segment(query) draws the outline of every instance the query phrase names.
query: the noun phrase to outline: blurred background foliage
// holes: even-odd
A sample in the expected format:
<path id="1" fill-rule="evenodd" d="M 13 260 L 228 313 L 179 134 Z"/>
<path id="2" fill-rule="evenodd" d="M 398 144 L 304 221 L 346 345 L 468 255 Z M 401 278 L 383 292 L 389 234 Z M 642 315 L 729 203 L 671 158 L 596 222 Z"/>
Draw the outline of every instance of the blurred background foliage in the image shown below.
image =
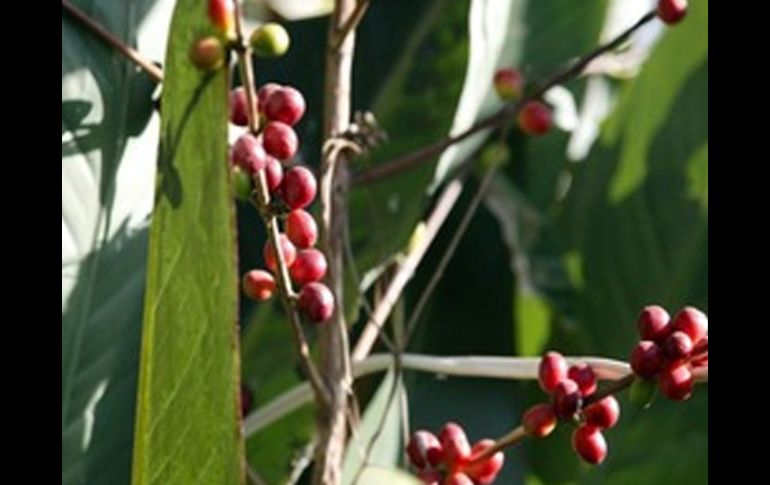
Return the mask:
<path id="1" fill-rule="evenodd" d="M 436 354 L 537 355 L 547 349 L 625 359 L 635 340 L 634 318 L 641 306 L 656 301 L 673 312 L 688 303 L 708 311 L 708 1 L 692 0 L 686 21 L 672 29 L 653 21 L 618 52 L 592 65 L 589 74 L 548 95 L 557 110 L 557 128 L 544 138 L 525 138 L 512 129 L 503 140 L 480 135 L 416 170 L 352 190 L 350 201 L 351 245 L 361 275 L 393 260 L 431 204 L 431 198 L 458 164 L 477 151 L 505 143 L 506 160 L 418 324 L 408 351 Z M 152 200 L 158 117 L 149 110 L 151 89 L 130 66 L 63 18 L 62 45 L 62 414 L 62 483 L 128 483 L 148 218 Z M 354 171 L 394 158 L 473 122 L 499 106 L 491 89 L 491 76 L 497 66 L 519 66 L 532 80 L 541 79 L 635 21 L 655 3 L 643 0 L 495 0 L 373 0 L 356 38 L 353 109 L 374 112 L 390 140 L 353 164 Z M 565 483 L 676 484 L 708 482 L 708 386 L 682 405 L 660 399 L 645 412 L 624 403 L 621 424 L 607 434 L 611 453 L 603 466 L 590 469 L 570 452 L 567 426 L 546 440 L 507 450 L 507 464 L 496 483 L 529 485 Z M 385 422 L 369 462 L 387 467 L 404 466 L 401 454 L 394 451 L 403 438 L 402 419 L 414 427 L 437 429 L 448 419 L 463 423 L 473 440 L 506 433 L 529 404 L 545 399 L 535 384 L 440 377 L 406 371 L 398 393 L 409 401 L 408 415 L 387 399 L 394 375 L 365 377 L 357 386 L 366 414 L 361 435 Z M 309 112 L 299 126 L 302 162 L 318 166 L 324 55 L 330 1 L 248 2 L 251 21 L 284 17 L 293 45 L 286 58 L 257 62 L 257 82 L 288 82 L 304 92 Z M 242 300 L 242 381 L 254 394 L 253 410 L 301 381 L 278 304 L 254 305 Z M 297 456 L 312 438 L 313 413 L 308 405 L 247 439 L 247 462 L 269 483 L 284 483 Z M 134 2 L 129 8 L 104 0 L 75 2 L 153 59 L 162 59 L 173 0 Z M 434 270 L 478 183 L 472 180 L 408 288 L 393 320 L 406 319 Z M 238 205 L 240 272 L 260 264 L 264 234 L 252 208 Z M 354 336 L 365 316 L 349 297 Z M 351 271 L 348 296 L 356 290 Z"/>

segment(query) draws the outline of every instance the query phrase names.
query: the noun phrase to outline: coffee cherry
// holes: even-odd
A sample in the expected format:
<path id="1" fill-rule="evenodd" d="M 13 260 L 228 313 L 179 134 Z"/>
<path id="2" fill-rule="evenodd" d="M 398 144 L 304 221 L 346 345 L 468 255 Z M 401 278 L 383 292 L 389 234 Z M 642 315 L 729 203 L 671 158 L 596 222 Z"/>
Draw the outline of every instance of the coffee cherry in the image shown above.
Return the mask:
<path id="1" fill-rule="evenodd" d="M 456 466 L 466 463 L 470 456 L 471 452 L 471 448 L 466 435 L 462 427 L 453 421 L 445 424 L 440 432 L 439 439 L 442 445 L 444 453 L 444 462 L 449 469 L 453 469 Z"/>
<path id="2" fill-rule="evenodd" d="M 501 69 L 497 71 L 494 77 L 494 85 L 497 95 L 502 99 L 506 101 L 510 101 L 518 99 L 522 93 L 524 82 L 524 78 L 518 69 Z"/>
<path id="3" fill-rule="evenodd" d="M 666 310 L 659 306 L 655 305 L 651 305 L 645 307 L 640 314 L 637 321 L 637 327 L 642 340 L 651 340 L 660 344 L 667 338 L 671 331 L 670 321 L 670 317 Z"/>
<path id="4" fill-rule="evenodd" d="M 618 422 L 620 414 L 620 407 L 617 400 L 614 396 L 610 395 L 584 408 L 583 413 L 586 423 L 604 429 L 608 429 L 613 427 Z"/>
<path id="5" fill-rule="evenodd" d="M 301 118 L 305 112 L 306 106 L 304 98 L 300 92 L 294 88 L 288 86 L 273 90 L 267 99 L 262 109 L 268 120 L 275 121 L 279 121 L 291 126 L 295 125 Z"/>
<path id="6" fill-rule="evenodd" d="M 442 474 L 438 470 L 427 469 L 416 472 L 418 477 L 424 484 L 429 485 L 440 485 L 442 478 Z"/>
<path id="7" fill-rule="evenodd" d="M 248 126 L 248 104 L 246 90 L 244 87 L 240 86 L 232 90 L 229 97 L 229 108 L 231 122 L 239 126 Z M 256 99 L 255 103 L 258 107 L 258 102 Z"/>
<path id="8" fill-rule="evenodd" d="M 267 162 L 265 168 L 265 172 L 268 190 L 272 193 L 279 188 L 283 177 L 283 165 L 274 157 L 267 155 Z"/>
<path id="9" fill-rule="evenodd" d="M 277 121 L 271 121 L 265 126 L 263 134 L 264 151 L 280 160 L 289 160 L 294 156 L 298 148 L 298 137 L 290 125 Z"/>
<path id="10" fill-rule="evenodd" d="M 650 379 L 636 378 L 629 389 L 629 401 L 633 404 L 637 406 L 646 408 L 650 405 L 655 395 L 656 389 L 656 381 Z"/>
<path id="11" fill-rule="evenodd" d="M 574 415 L 578 412 L 582 404 L 582 396 L 578 384 L 574 381 L 570 379 L 563 379 L 555 388 L 553 394 L 553 407 L 555 415 L 561 419 L 568 420 L 573 419 Z"/>
<path id="12" fill-rule="evenodd" d="M 235 196 L 238 200 L 247 201 L 250 199 L 253 188 L 253 178 L 237 165 L 232 167 L 232 178 Z"/>
<path id="13" fill-rule="evenodd" d="M 597 387 L 597 378 L 590 366 L 584 363 L 580 363 L 570 367 L 568 371 L 568 378 L 571 379 L 577 383 L 583 397 L 587 397 L 595 392 Z"/>
<path id="14" fill-rule="evenodd" d="M 297 166 L 292 168 L 285 174 L 280 187 L 282 197 L 285 203 L 292 209 L 300 209 L 306 207 L 312 202 L 316 195 L 317 185 L 315 177 L 309 169 L 301 166 Z"/>
<path id="15" fill-rule="evenodd" d="M 257 56 L 265 58 L 278 57 L 283 55 L 288 51 L 290 44 L 290 37 L 284 27 L 276 23 L 266 23 L 259 27 L 251 34 L 249 42 L 252 49 Z"/>
<path id="16" fill-rule="evenodd" d="M 520 109 L 517 119 L 519 127 L 525 134 L 537 136 L 545 134 L 551 128 L 551 111 L 547 106 L 540 102 L 536 101 L 527 101 Z"/>
<path id="17" fill-rule="evenodd" d="M 234 164 L 238 166 L 247 173 L 252 176 L 258 171 L 264 168 L 267 163 L 267 155 L 262 145 L 257 138 L 247 133 L 240 136 L 233 145 L 231 158 Z"/>
<path id="18" fill-rule="evenodd" d="M 257 269 L 250 271 L 243 276 L 242 283 L 243 292 L 249 297 L 257 301 L 266 301 L 272 297 L 276 289 L 276 283 L 273 275 L 266 271 Z"/>
<path id="19" fill-rule="evenodd" d="M 194 42 L 191 47 L 189 53 L 189 57 L 192 63 L 199 69 L 205 71 L 213 71 L 223 66 L 224 62 L 224 48 L 221 42 L 217 37 L 211 36 L 201 38 Z"/>
<path id="20" fill-rule="evenodd" d="M 314 246 L 317 241 L 318 235 L 318 230 L 316 222 L 312 215 L 301 209 L 297 209 L 290 212 L 286 220 L 285 227 L 285 231 L 290 240 L 299 248 L 308 248 Z"/>
<path id="21" fill-rule="evenodd" d="M 261 111 L 263 110 L 268 98 L 269 98 L 272 93 L 282 88 L 280 84 L 272 82 L 265 84 L 258 89 L 257 93 L 258 101 L 258 105 Z"/>
<path id="22" fill-rule="evenodd" d="M 451 474 L 444 479 L 443 485 L 474 485 L 474 482 L 465 474 L 460 472 L 456 472 Z"/>
<path id="23" fill-rule="evenodd" d="M 435 467 L 440 463 L 443 457 L 443 449 L 438 439 L 433 433 L 423 430 L 417 430 L 412 436 L 406 448 L 406 451 L 411 463 L 418 469 L 423 469 L 428 466 Z"/>
<path id="24" fill-rule="evenodd" d="M 286 265 L 290 268 L 294 262 L 297 254 L 296 249 L 289 239 L 287 238 L 285 234 L 280 234 L 279 243 L 281 247 L 281 251 Z M 274 272 L 278 272 L 278 269 L 275 252 L 270 240 L 267 240 L 263 249 L 263 255 L 266 264 L 269 269 Z"/>
<path id="25" fill-rule="evenodd" d="M 655 342 L 644 340 L 639 342 L 632 352 L 630 362 L 633 371 L 639 376 L 645 378 L 651 378 L 658 374 L 664 365 L 664 355 L 662 350 Z"/>
<path id="26" fill-rule="evenodd" d="M 548 436 L 555 428 L 557 423 L 557 419 L 551 404 L 538 404 L 528 409 L 522 418 L 522 422 L 526 432 L 530 436 L 540 438 Z"/>
<path id="27" fill-rule="evenodd" d="M 487 485 L 493 483 L 504 464 L 504 453 L 501 451 L 496 452 L 490 457 L 477 463 L 473 463 L 475 458 L 495 445 L 494 440 L 488 439 L 484 439 L 474 444 L 471 450 L 470 464 L 463 469 L 463 472 L 472 479 L 475 484 L 482 485 Z"/>
<path id="28" fill-rule="evenodd" d="M 290 274 L 292 279 L 296 284 L 301 286 L 308 283 L 321 280 L 325 276 L 327 269 L 327 261 L 323 253 L 316 249 L 311 248 L 300 250 L 297 254 L 296 258 L 290 269 Z"/>
<path id="29" fill-rule="evenodd" d="M 574 430 L 572 442 L 573 448 L 581 457 L 585 461 L 593 465 L 597 465 L 603 462 L 607 454 L 607 446 L 605 438 L 598 427 L 587 425 L 583 425 Z"/>
<path id="30" fill-rule="evenodd" d="M 689 398 L 692 392 L 694 380 L 691 370 L 687 364 L 675 363 L 663 370 L 660 374 L 658 383 L 661 393 L 673 400 L 685 400 Z"/>
<path id="31" fill-rule="evenodd" d="M 311 322 L 318 323 L 324 322 L 330 318 L 334 311 L 335 304 L 333 294 L 324 284 L 317 282 L 312 282 L 302 287 L 298 296 L 297 303 L 298 308 Z"/>
<path id="32" fill-rule="evenodd" d="M 235 20 L 234 13 L 234 7 L 233 0 L 209 0 L 208 5 L 208 16 L 211 23 L 219 33 L 227 37 L 231 37 L 234 33 Z"/>
<path id="33" fill-rule="evenodd" d="M 568 365 L 565 359 L 560 353 L 551 351 L 545 354 L 541 360 L 539 366 L 539 383 L 541 388 L 545 391 L 550 393 L 555 389 L 559 382 L 567 378 L 568 372 Z"/>
<path id="34" fill-rule="evenodd" d="M 662 348 L 665 356 L 669 359 L 673 360 L 682 359 L 690 355 L 693 349 L 693 342 L 687 334 L 681 331 L 675 331 L 664 341 Z"/>
<path id="35" fill-rule="evenodd" d="M 672 324 L 673 331 L 681 331 L 685 333 L 689 336 L 693 343 L 697 343 L 708 334 L 708 318 L 703 312 L 691 306 L 687 306 L 680 311 L 675 317 Z"/>
<path id="36" fill-rule="evenodd" d="M 687 0 L 659 0 L 657 8 L 657 15 L 665 24 L 672 25 L 678 23 L 685 17 L 687 10 L 688 4 Z"/>

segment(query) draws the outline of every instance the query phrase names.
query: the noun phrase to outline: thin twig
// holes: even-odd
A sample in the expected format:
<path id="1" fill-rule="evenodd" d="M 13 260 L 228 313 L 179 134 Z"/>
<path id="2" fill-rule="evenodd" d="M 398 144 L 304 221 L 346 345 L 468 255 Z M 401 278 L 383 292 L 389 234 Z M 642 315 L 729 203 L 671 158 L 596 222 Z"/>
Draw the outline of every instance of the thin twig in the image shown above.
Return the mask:
<path id="1" fill-rule="evenodd" d="M 338 50 L 349 34 L 355 30 L 362 20 L 370 4 L 370 0 L 359 0 L 356 4 L 355 9 L 338 33 L 333 46 L 333 50 Z"/>
<path id="2" fill-rule="evenodd" d="M 93 34 L 108 44 L 147 73 L 157 84 L 163 81 L 163 71 L 151 61 L 147 59 L 136 50 L 126 45 L 119 39 L 96 22 L 67 0 L 62 0 L 62 7 L 70 16 L 77 20 Z"/>

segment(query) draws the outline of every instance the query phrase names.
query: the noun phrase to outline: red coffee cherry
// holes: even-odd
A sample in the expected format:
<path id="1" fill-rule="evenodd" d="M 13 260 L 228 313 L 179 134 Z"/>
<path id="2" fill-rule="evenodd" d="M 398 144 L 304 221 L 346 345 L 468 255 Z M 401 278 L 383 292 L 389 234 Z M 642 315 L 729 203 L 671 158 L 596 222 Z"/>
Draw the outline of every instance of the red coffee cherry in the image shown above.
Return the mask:
<path id="1" fill-rule="evenodd" d="M 664 355 L 662 350 L 655 342 L 644 340 L 637 344 L 632 353 L 630 359 L 630 364 L 634 372 L 639 376 L 643 378 L 651 378 L 658 374 L 663 367 L 664 363 Z"/>
<path id="2" fill-rule="evenodd" d="M 552 351 L 545 354 L 541 360 L 539 366 L 539 383 L 541 388 L 545 391 L 550 393 L 555 389 L 559 382 L 567 378 L 568 372 L 568 365 L 562 354 Z"/>
<path id="3" fill-rule="evenodd" d="M 263 134 L 264 151 L 280 160 L 289 160 L 295 155 L 298 148 L 298 137 L 290 125 L 277 121 L 271 121 L 265 126 Z"/>
<path id="4" fill-rule="evenodd" d="M 239 86 L 231 91 L 229 97 L 230 119 L 232 123 L 241 126 L 248 126 L 248 104 L 246 90 L 243 86 Z M 255 104 L 258 108 L 258 100 L 255 100 Z"/>
<path id="5" fill-rule="evenodd" d="M 289 239 L 299 248 L 310 248 L 316 244 L 318 236 L 318 230 L 316 222 L 312 215 L 301 209 L 297 209 L 290 212 L 286 220 L 285 227 L 285 231 Z"/>
<path id="6" fill-rule="evenodd" d="M 300 92 L 292 87 L 287 86 L 272 90 L 263 107 L 263 111 L 266 117 L 272 121 L 279 121 L 291 126 L 295 125 L 301 118 L 305 112 L 306 106 L 304 98 Z"/>
<path id="7" fill-rule="evenodd" d="M 209 0 L 208 5 L 208 17 L 213 26 L 222 34 L 229 37 L 234 31 L 234 7 L 233 0 Z"/>
<path id="8" fill-rule="evenodd" d="M 642 340 L 649 340 L 661 343 L 666 339 L 671 332 L 670 317 L 664 308 L 656 305 L 651 305 L 645 307 L 640 314 L 637 321 L 637 327 Z"/>
<path id="9" fill-rule="evenodd" d="M 315 248 L 299 250 L 295 260 L 290 269 L 290 275 L 292 279 L 296 284 L 301 286 L 314 281 L 319 281 L 325 276 L 327 269 L 327 261 L 323 253 Z"/>
<path id="10" fill-rule="evenodd" d="M 311 171 L 305 167 L 298 166 L 291 169 L 285 174 L 280 188 L 282 197 L 285 203 L 292 209 L 301 209 L 307 206 L 312 202 L 316 195 L 317 185 L 315 177 Z"/>
<path id="11" fill-rule="evenodd" d="M 520 109 L 517 119 L 519 127 L 525 134 L 537 136 L 545 134 L 551 128 L 551 111 L 547 106 L 540 102 L 536 101 L 527 101 Z"/>
<path id="12" fill-rule="evenodd" d="M 267 154 L 267 162 L 265 168 L 265 172 L 268 189 L 271 193 L 275 192 L 279 188 L 283 178 L 283 166 L 277 159 Z"/>
<path id="13" fill-rule="evenodd" d="M 520 71 L 516 69 L 508 68 L 498 70 L 494 77 L 494 85 L 497 95 L 502 99 L 506 101 L 510 101 L 518 99 L 522 93 L 524 83 L 524 79 Z"/>
<path id="14" fill-rule="evenodd" d="M 290 269 L 296 258 L 297 252 L 295 247 L 285 234 L 280 234 L 280 238 L 279 242 L 281 247 L 281 251 L 286 264 Z M 274 272 L 278 272 L 278 269 L 275 252 L 270 240 L 267 240 L 263 249 L 263 255 L 266 264 L 269 269 Z"/>
<path id="15" fill-rule="evenodd" d="M 582 396 L 578 384 L 574 381 L 570 379 L 564 379 L 556 387 L 553 393 L 553 409 L 557 417 L 566 420 L 571 420 L 580 408 L 582 404 Z"/>
<path id="16" fill-rule="evenodd" d="M 697 343 L 708 334 L 708 318 L 703 312 L 691 306 L 687 306 L 681 310 L 675 317 L 672 324 L 673 331 L 681 331 L 685 333 L 689 336 L 693 343 Z"/>
<path id="17" fill-rule="evenodd" d="M 429 485 L 439 485 L 442 479 L 442 474 L 438 470 L 427 469 L 416 472 L 418 477 L 424 484 Z"/>
<path id="18" fill-rule="evenodd" d="M 590 366 L 584 363 L 580 363 L 570 367 L 568 371 L 568 378 L 573 380 L 578 384 L 581 393 L 583 397 L 587 397 L 595 392 L 597 387 L 597 378 Z"/>
<path id="19" fill-rule="evenodd" d="M 472 479 L 475 484 L 482 485 L 487 485 L 493 483 L 504 464 L 504 453 L 501 451 L 496 452 L 490 457 L 477 463 L 473 463 L 473 460 L 482 453 L 494 446 L 495 441 L 490 439 L 484 439 L 474 444 L 471 450 L 471 464 L 464 468 L 463 472 Z"/>
<path id="20" fill-rule="evenodd" d="M 220 40 L 214 36 L 207 37 L 203 37 L 197 40 L 192 44 L 188 53 L 191 62 L 199 69 L 205 71 L 212 71 L 218 69 L 224 65 L 224 48 Z"/>
<path id="21" fill-rule="evenodd" d="M 233 145 L 231 157 L 234 164 L 242 168 L 247 173 L 252 176 L 258 171 L 262 169 L 266 166 L 268 160 L 265 151 L 257 138 L 247 133 L 240 136 Z"/>
<path id="22" fill-rule="evenodd" d="M 672 25 L 678 23 L 685 17 L 687 10 L 688 4 L 687 0 L 659 0 L 657 8 L 657 15 L 665 24 Z"/>
<path id="23" fill-rule="evenodd" d="M 242 287 L 244 292 L 248 297 L 258 301 L 266 301 L 272 297 L 276 289 L 276 284 L 273 275 L 264 270 L 256 269 L 245 274 L 242 279 Z"/>
<path id="24" fill-rule="evenodd" d="M 607 454 L 607 444 L 605 439 L 599 428 L 591 425 L 582 425 L 576 429 L 573 435 L 572 443 L 574 451 L 577 452 L 582 459 L 590 464 L 597 465 L 603 462 Z"/>
<path id="25" fill-rule="evenodd" d="M 258 105 L 261 111 L 263 110 L 265 106 L 268 99 L 272 93 L 282 88 L 280 84 L 272 82 L 265 84 L 258 89 L 257 93 L 258 101 Z"/>
<path id="26" fill-rule="evenodd" d="M 683 363 L 674 363 L 661 372 L 659 378 L 659 389 L 664 395 L 673 400 L 679 401 L 688 399 L 691 395 L 694 384 L 694 379 L 691 371 L 688 365 Z"/>
<path id="27" fill-rule="evenodd" d="M 620 415 L 620 407 L 617 400 L 614 396 L 610 395 L 584 408 L 583 413 L 586 423 L 593 426 L 604 429 L 612 428 L 618 422 Z"/>
<path id="28" fill-rule="evenodd" d="M 455 422 L 449 422 L 444 425 L 439 435 L 439 439 L 442 445 L 444 453 L 444 462 L 449 469 L 453 469 L 456 466 L 465 464 L 470 456 L 471 452 L 471 448 L 466 435 L 462 427 Z"/>
<path id="29" fill-rule="evenodd" d="M 460 472 L 456 472 L 451 474 L 444 479 L 443 485 L 474 485 L 474 482 L 465 474 Z"/>
<path id="30" fill-rule="evenodd" d="M 662 348 L 666 357 L 672 360 L 682 359 L 690 355 L 693 349 L 693 342 L 687 334 L 681 331 L 675 331 L 664 341 Z"/>
<path id="31" fill-rule="evenodd" d="M 708 336 L 706 336 L 695 344 L 692 350 L 691 355 L 696 356 L 700 354 L 708 352 Z"/>
<path id="32" fill-rule="evenodd" d="M 548 436 L 555 428 L 557 423 L 557 419 L 552 405 L 548 404 L 538 404 L 528 409 L 522 418 L 522 422 L 526 432 L 530 436 L 540 438 Z"/>
<path id="33" fill-rule="evenodd" d="M 440 463 L 443 457 L 443 449 L 437 437 L 431 432 L 424 430 L 416 430 L 412 436 L 406 448 L 406 451 L 411 463 L 418 469 L 423 469 L 428 466 L 435 467 Z"/>
<path id="34" fill-rule="evenodd" d="M 320 323 L 324 322 L 330 318 L 334 311 L 335 304 L 333 294 L 324 284 L 317 282 L 312 282 L 302 287 L 298 296 L 297 307 L 311 322 Z"/>

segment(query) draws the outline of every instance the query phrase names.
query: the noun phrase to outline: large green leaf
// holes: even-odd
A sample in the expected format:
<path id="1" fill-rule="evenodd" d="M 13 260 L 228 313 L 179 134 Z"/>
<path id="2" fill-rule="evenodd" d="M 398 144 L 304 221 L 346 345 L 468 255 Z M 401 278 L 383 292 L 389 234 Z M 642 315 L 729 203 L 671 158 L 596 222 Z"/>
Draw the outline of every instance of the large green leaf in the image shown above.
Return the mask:
<path id="1" fill-rule="evenodd" d="M 145 274 L 148 216 L 151 208 L 158 135 L 158 118 L 152 109 L 153 82 L 143 73 L 63 13 L 62 20 L 62 483 L 66 485 L 85 484 L 128 484 L 130 476 L 142 302 Z M 165 46 L 172 0 L 142 0 L 127 4 L 105 0 L 82 0 L 74 3 L 129 45 L 135 45 L 151 59 L 161 59 Z"/>
<path id="2" fill-rule="evenodd" d="M 188 60 L 189 45 L 202 33 L 210 29 L 205 12 L 205 3 L 192 0 L 181 0 L 176 5 L 166 59 L 156 204 L 151 228 L 133 467 L 133 483 L 138 485 L 211 483 L 236 484 L 243 482 L 243 452 L 239 400 L 239 346 L 237 340 L 237 317 L 238 293 L 233 192 L 230 183 L 226 140 L 227 118 L 227 74 L 225 68 L 209 74 L 198 71 Z"/>

